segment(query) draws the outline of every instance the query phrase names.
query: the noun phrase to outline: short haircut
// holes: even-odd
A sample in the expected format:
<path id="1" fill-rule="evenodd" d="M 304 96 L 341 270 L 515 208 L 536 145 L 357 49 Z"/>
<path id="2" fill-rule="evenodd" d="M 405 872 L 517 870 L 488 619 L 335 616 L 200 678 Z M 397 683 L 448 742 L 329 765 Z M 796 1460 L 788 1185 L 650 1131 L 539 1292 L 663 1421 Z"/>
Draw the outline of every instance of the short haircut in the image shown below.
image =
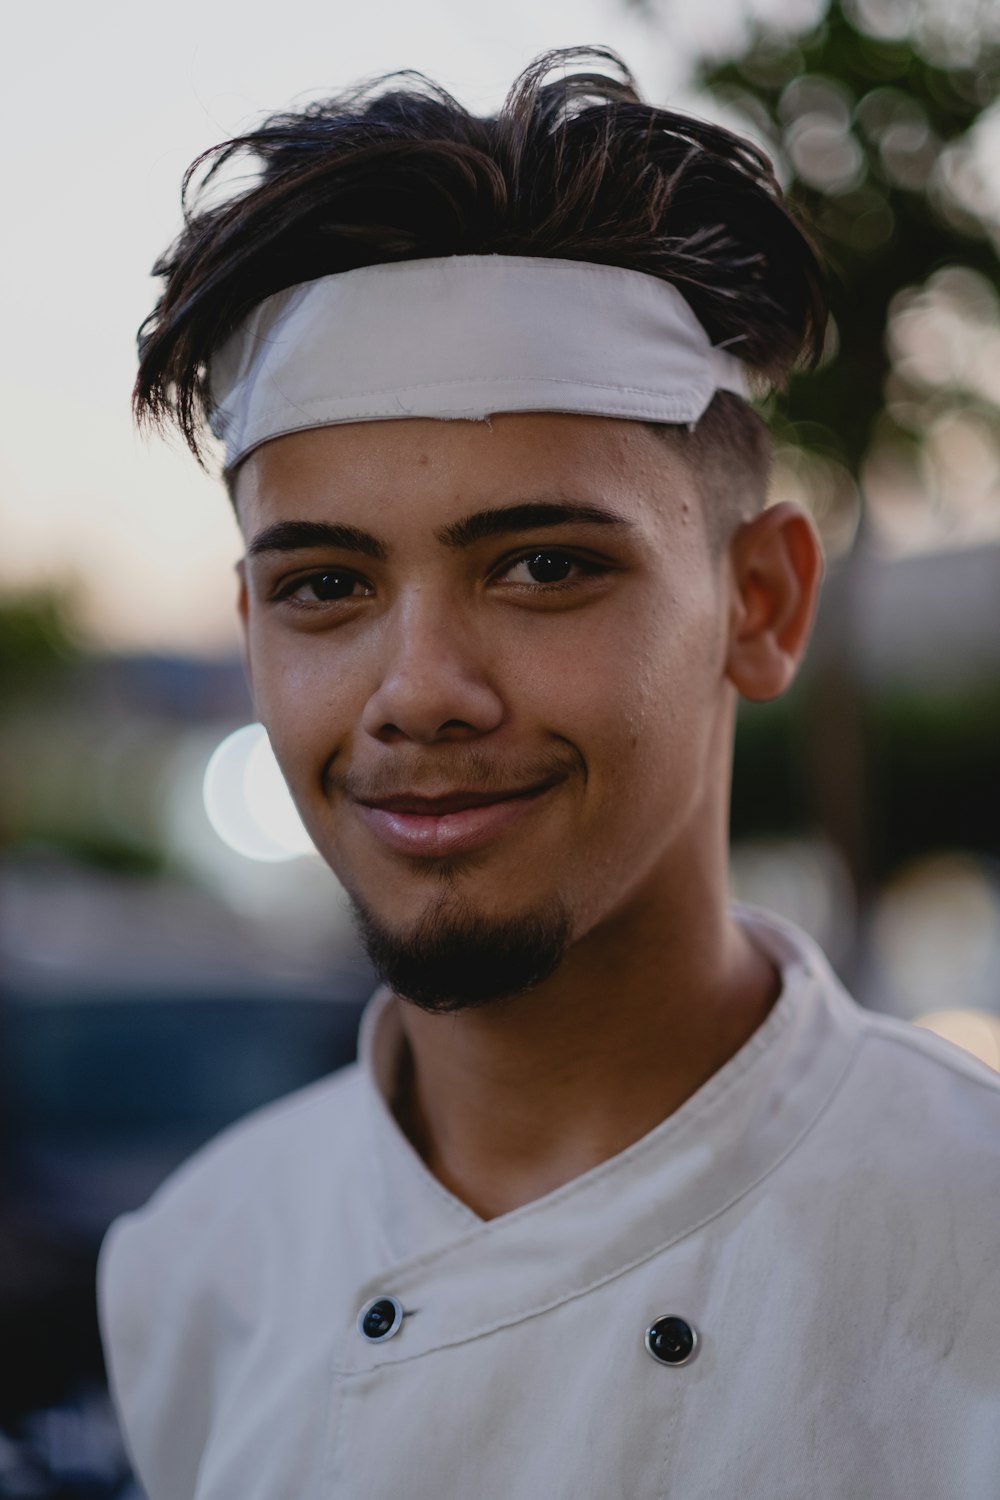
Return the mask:
<path id="1" fill-rule="evenodd" d="M 522 72 L 496 115 L 477 117 L 420 73 L 393 74 L 328 100 L 267 118 L 259 127 L 206 151 L 188 168 L 183 185 L 184 229 L 154 267 L 164 292 L 139 332 L 140 363 L 132 402 L 139 424 L 175 423 L 201 463 L 203 429 L 211 410 L 208 369 L 211 355 L 257 304 L 280 290 L 330 274 L 392 261 L 490 253 L 570 259 L 620 266 L 657 276 L 680 289 L 714 343 L 730 343 L 763 389 L 783 382 L 796 363 L 819 357 L 827 315 L 823 279 L 815 249 L 785 204 L 769 160 L 754 144 L 718 126 L 644 103 L 624 63 L 610 50 L 592 47 L 546 53 Z M 678 441 L 703 485 L 711 533 L 726 534 L 737 516 L 763 503 L 771 452 L 767 429 L 747 401 L 719 391 L 695 430 L 662 427 L 666 439 Z M 206 201 L 223 168 L 250 161 L 253 184 L 214 203 Z M 609 71 L 568 71 L 598 59 Z"/>

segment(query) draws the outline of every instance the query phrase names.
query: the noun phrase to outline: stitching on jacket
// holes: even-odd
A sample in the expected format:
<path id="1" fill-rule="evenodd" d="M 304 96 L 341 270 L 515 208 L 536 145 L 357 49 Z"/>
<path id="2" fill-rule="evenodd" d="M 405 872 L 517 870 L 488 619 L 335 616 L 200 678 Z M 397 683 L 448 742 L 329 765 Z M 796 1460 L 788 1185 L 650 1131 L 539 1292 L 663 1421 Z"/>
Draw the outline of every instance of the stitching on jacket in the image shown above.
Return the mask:
<path id="1" fill-rule="evenodd" d="M 442 1349 L 473 1341 L 577 1299 L 619 1278 L 687 1239 L 726 1212 L 737 1202 L 755 1189 L 793 1153 L 831 1106 L 853 1068 L 861 1049 L 865 1034 L 860 1032 L 855 1039 L 840 1076 L 821 1106 L 789 1144 L 756 1178 L 740 1187 L 728 1200 L 696 1222 L 663 1241 L 629 1262 L 599 1275 L 586 1284 L 505 1317 L 434 1344 L 431 1348 L 403 1355 L 391 1361 L 392 1366 L 406 1363 Z M 377 1361 L 369 1366 L 354 1368 L 335 1367 L 339 1374 L 347 1377 L 365 1374 L 389 1362 Z"/>

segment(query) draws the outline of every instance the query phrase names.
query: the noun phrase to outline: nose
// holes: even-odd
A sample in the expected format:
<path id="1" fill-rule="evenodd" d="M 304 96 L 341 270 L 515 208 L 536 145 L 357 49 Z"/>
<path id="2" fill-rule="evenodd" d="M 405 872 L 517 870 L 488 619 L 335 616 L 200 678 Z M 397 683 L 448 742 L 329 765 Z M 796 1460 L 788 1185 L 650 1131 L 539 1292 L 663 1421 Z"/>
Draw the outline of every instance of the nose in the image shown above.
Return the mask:
<path id="1" fill-rule="evenodd" d="M 420 591 L 396 612 L 383 634 L 378 684 L 366 704 L 362 717 L 362 729 L 383 742 L 407 739 L 424 744 L 440 741 L 474 739 L 499 727 L 505 714 L 504 702 L 490 680 L 476 631 L 455 602 L 432 598 L 432 590 Z"/>

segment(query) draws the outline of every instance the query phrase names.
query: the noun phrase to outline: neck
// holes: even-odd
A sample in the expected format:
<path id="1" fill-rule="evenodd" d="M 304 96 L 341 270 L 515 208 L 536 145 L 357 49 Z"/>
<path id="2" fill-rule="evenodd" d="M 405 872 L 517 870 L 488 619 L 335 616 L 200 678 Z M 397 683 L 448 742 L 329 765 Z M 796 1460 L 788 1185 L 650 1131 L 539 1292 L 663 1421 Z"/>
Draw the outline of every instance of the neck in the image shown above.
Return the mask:
<path id="1" fill-rule="evenodd" d="M 743 1045 L 766 1017 L 780 990 L 777 972 L 727 912 L 721 882 L 715 900 L 687 870 L 680 892 L 657 886 L 574 945 L 553 977 L 528 993 L 452 1015 L 432 1015 L 400 1002 L 406 1048 L 393 1104 L 398 1121 L 436 1178 L 481 1217 L 489 1220 L 544 1195 L 622 1151 L 674 1112 Z"/>

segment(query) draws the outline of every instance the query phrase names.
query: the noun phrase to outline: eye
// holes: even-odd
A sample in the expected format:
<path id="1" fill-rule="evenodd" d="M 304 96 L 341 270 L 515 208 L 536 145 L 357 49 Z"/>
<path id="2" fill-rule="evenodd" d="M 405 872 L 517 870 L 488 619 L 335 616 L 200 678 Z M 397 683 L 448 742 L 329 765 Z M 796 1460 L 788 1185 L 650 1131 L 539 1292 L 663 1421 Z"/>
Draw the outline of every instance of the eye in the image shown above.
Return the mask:
<path id="1" fill-rule="evenodd" d="M 319 604 L 361 597 L 370 592 L 370 587 L 361 576 L 349 570 L 332 568 L 290 581 L 275 595 L 278 600 L 287 600 L 296 606 L 315 607 Z"/>
<path id="2" fill-rule="evenodd" d="M 582 558 L 564 550 L 543 548 L 526 554 L 510 563 L 502 575 L 506 579 L 514 583 L 532 585 L 553 585 L 572 581 L 581 575 L 594 576 L 607 571 L 605 566 L 593 560 Z"/>

